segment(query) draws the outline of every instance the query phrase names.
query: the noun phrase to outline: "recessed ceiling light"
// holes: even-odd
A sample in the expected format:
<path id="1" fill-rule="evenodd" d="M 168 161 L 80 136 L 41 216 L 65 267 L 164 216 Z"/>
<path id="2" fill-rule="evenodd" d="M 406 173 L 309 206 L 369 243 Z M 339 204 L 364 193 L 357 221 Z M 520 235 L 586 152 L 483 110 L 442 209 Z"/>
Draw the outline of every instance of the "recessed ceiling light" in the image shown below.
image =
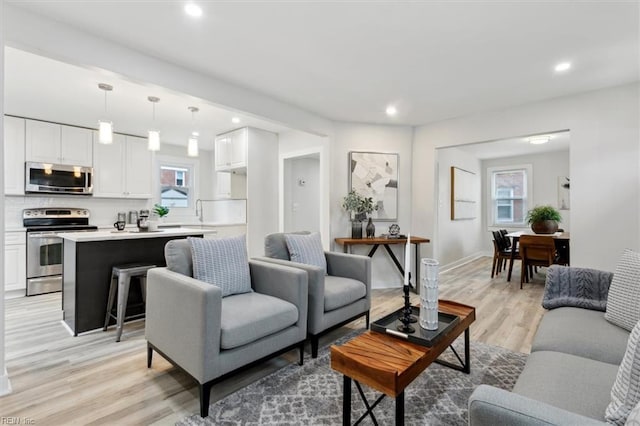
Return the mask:
<path id="1" fill-rule="evenodd" d="M 559 73 L 568 71 L 571 67 L 571 63 L 569 62 L 560 62 L 562 63 L 558 63 L 554 68 L 555 72 Z"/>
<path id="2" fill-rule="evenodd" d="M 551 138 L 551 136 L 547 135 L 539 135 L 541 136 L 536 136 L 528 138 L 529 143 L 537 145 L 540 144 L 544 144 L 548 142 Z"/>
<path id="3" fill-rule="evenodd" d="M 184 8 L 186 14 L 193 17 L 198 17 L 202 16 L 202 9 L 197 5 L 193 3 L 187 3 Z"/>
<path id="4" fill-rule="evenodd" d="M 198 137 L 199 136 L 199 132 L 195 131 L 193 131 L 192 134 L 192 136 Z"/>
<path id="5" fill-rule="evenodd" d="M 389 116 L 394 116 L 397 114 L 397 110 L 395 106 L 391 105 L 386 108 L 386 114 Z"/>
<path id="6" fill-rule="evenodd" d="M 233 122 L 231 123 L 237 124 L 241 122 L 239 121 L 241 121 L 239 117 L 232 117 L 231 121 Z"/>

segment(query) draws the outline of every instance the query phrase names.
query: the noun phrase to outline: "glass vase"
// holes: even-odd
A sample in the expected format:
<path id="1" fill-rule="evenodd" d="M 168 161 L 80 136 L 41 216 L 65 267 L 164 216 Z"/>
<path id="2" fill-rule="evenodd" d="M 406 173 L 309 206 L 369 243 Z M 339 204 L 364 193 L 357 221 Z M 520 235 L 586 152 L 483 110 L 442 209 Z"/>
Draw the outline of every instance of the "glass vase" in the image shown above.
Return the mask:
<path id="1" fill-rule="evenodd" d="M 352 234 L 351 238 L 356 239 L 362 239 L 362 222 L 357 220 L 354 220 L 350 223 L 352 223 Z"/>
<path id="2" fill-rule="evenodd" d="M 427 330 L 438 330 L 438 285 L 439 263 L 436 259 L 423 258 L 421 261 L 422 269 L 420 295 L 420 308 L 419 323 L 421 327 Z"/>

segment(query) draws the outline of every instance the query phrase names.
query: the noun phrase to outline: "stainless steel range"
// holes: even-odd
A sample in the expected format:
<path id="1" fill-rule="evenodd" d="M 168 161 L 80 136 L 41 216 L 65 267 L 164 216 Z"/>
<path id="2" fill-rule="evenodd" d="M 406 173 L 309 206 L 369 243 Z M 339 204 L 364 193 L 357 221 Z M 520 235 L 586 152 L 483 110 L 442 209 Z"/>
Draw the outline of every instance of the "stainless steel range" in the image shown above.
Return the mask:
<path id="1" fill-rule="evenodd" d="M 86 209 L 70 208 L 35 208 L 23 210 L 23 224 L 26 229 L 27 269 L 27 285 L 26 295 L 28 296 L 58 291 L 62 290 L 62 271 L 63 249 L 62 239 L 59 234 L 64 232 L 91 231 L 97 230 L 97 226 L 89 225 L 90 212 Z"/>

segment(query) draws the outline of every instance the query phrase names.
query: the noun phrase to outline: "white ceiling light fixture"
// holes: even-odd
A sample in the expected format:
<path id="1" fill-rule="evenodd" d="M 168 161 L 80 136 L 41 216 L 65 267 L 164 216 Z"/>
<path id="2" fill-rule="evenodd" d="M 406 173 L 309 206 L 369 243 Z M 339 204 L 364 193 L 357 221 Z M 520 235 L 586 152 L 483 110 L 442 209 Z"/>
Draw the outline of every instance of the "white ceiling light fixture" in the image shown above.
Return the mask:
<path id="1" fill-rule="evenodd" d="M 528 138 L 528 140 L 530 144 L 538 145 L 548 143 L 551 138 L 551 136 L 547 135 L 542 135 L 538 136 L 535 136 Z"/>
<path id="2" fill-rule="evenodd" d="M 153 96 L 148 96 L 148 100 L 152 103 L 153 107 L 152 118 L 152 125 L 154 129 L 148 131 L 148 150 L 153 151 L 160 151 L 160 132 L 157 130 L 155 130 L 155 105 L 161 100 L 157 97 Z"/>
<path id="3" fill-rule="evenodd" d="M 234 124 L 239 124 L 241 121 L 239 117 L 232 117 L 231 122 Z"/>
<path id="4" fill-rule="evenodd" d="M 397 110 L 395 106 L 391 105 L 388 105 L 385 111 L 387 115 L 391 117 L 396 116 L 397 112 Z"/>
<path id="5" fill-rule="evenodd" d="M 202 16 L 203 13 L 201 7 L 194 3 L 188 3 L 184 6 L 184 10 L 187 15 L 197 18 Z"/>
<path id="6" fill-rule="evenodd" d="M 113 87 L 108 84 L 101 83 L 97 85 L 100 89 L 104 91 L 104 111 L 105 119 L 98 120 L 99 132 L 99 143 L 104 144 L 111 144 L 113 141 L 113 126 L 111 121 L 106 120 L 107 110 L 107 92 L 112 91 Z"/>
<path id="7" fill-rule="evenodd" d="M 558 63 L 554 68 L 554 71 L 557 73 L 561 73 L 569 71 L 571 69 L 572 65 L 570 62 L 560 62 L 562 63 Z"/>
<path id="8" fill-rule="evenodd" d="M 187 153 L 189 157 L 198 157 L 198 140 L 197 138 L 199 134 L 197 131 L 193 130 L 190 137 L 188 139 Z M 192 117 L 192 129 L 195 128 L 195 113 L 199 111 L 198 107 L 190 106 L 187 108 L 191 111 Z"/>

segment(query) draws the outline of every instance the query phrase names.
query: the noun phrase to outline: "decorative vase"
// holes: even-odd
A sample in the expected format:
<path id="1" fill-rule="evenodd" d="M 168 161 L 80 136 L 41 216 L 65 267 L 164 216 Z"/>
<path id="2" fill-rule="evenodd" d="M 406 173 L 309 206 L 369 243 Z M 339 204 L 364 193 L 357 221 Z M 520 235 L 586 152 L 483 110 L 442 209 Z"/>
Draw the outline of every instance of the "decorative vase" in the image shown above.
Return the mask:
<path id="1" fill-rule="evenodd" d="M 353 220 L 351 223 L 352 223 L 352 236 L 350 236 L 354 239 L 361 239 L 362 237 L 362 222 L 357 220 Z"/>
<path id="2" fill-rule="evenodd" d="M 558 222 L 554 220 L 544 220 L 546 221 L 535 222 L 531 224 L 531 228 L 534 233 L 539 234 L 551 234 L 555 233 L 558 229 Z"/>
<path id="3" fill-rule="evenodd" d="M 372 218 L 368 218 L 368 223 L 366 227 L 366 234 L 367 238 L 374 238 L 375 234 L 375 226 L 372 221 Z"/>
<path id="4" fill-rule="evenodd" d="M 439 263 L 436 259 L 423 258 L 421 261 L 422 267 L 422 272 L 420 294 L 420 308 L 419 323 L 421 327 L 427 330 L 437 330 L 439 325 L 438 318 L 438 285 Z"/>

